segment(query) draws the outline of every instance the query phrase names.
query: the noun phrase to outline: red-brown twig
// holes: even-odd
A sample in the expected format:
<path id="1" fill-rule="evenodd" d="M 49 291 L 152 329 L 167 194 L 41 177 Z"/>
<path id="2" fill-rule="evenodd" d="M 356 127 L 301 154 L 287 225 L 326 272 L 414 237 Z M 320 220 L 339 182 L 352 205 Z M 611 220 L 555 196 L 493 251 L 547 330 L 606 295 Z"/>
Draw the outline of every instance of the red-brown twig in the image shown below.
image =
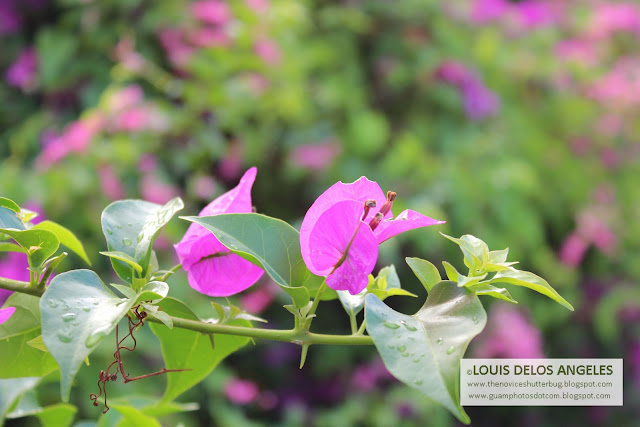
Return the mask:
<path id="1" fill-rule="evenodd" d="M 102 413 L 106 413 L 110 409 L 107 403 L 107 397 L 106 382 L 117 380 L 117 372 L 113 374 L 108 374 L 113 365 L 118 364 L 119 370 L 123 378 L 123 382 L 126 383 L 170 372 L 176 372 L 187 371 L 191 369 L 168 369 L 164 368 L 159 371 L 134 377 L 130 377 L 125 372 L 120 351 L 124 349 L 130 351 L 134 351 L 137 345 L 137 342 L 134 336 L 134 330 L 140 327 L 144 324 L 144 320 L 147 316 L 146 312 L 139 312 L 140 305 L 133 307 L 133 312 L 136 316 L 138 322 L 134 322 L 131 317 L 127 316 L 128 326 L 129 333 L 121 339 L 119 337 L 119 328 L 116 324 L 116 350 L 114 354 L 114 361 L 107 367 L 106 371 L 101 370 L 99 374 L 98 384 L 99 394 L 91 393 L 90 398 L 93 402 L 94 407 L 99 405 L 97 401 L 104 393 L 104 399 L 105 409 Z M 130 336 L 133 341 L 133 347 L 128 347 L 121 344 Z"/>

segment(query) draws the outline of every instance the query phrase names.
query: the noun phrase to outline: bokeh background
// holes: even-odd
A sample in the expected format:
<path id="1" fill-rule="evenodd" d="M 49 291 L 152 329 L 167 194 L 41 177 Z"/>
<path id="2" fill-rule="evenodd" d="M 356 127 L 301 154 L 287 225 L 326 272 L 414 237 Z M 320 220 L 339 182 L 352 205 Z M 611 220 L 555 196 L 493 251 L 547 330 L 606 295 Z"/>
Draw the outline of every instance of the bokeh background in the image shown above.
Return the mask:
<path id="1" fill-rule="evenodd" d="M 640 415 L 640 120 L 640 3 L 633 1 L 581 0 L 394 0 L 171 0 L 0 0 L 0 193 L 72 229 L 81 237 L 100 276 L 115 281 L 107 260 L 96 253 L 106 248 L 99 224 L 101 210 L 114 199 L 139 198 L 159 203 L 181 195 L 190 216 L 235 184 L 247 167 L 259 167 L 252 198 L 258 211 L 298 225 L 314 198 L 336 181 L 350 182 L 363 175 L 398 193 L 396 213 L 407 207 L 448 222 L 445 226 L 410 232 L 382 245 L 379 266 L 395 264 L 404 287 L 420 296 L 416 299 L 395 297 L 388 301 L 398 310 L 413 314 L 426 295 L 402 259 L 407 255 L 462 266 L 459 248 L 438 235 L 438 230 L 454 236 L 471 233 L 486 241 L 492 249 L 510 248 L 510 258 L 545 278 L 577 308 L 574 314 L 531 290 L 512 289 L 519 305 L 483 299 L 490 318 L 487 328 L 472 344 L 466 357 L 624 357 L 624 407 L 467 408 L 475 426 L 635 425 Z M 447 412 L 391 378 L 372 348 L 312 347 L 304 370 L 298 370 L 298 347 L 260 341 L 231 356 L 200 385 L 179 399 L 198 403 L 201 409 L 161 418 L 164 425 L 457 426 Z M 268 320 L 273 327 L 290 327 L 290 315 L 280 306 L 288 300 L 266 279 L 231 301 Z M 98 373 L 111 357 L 113 345 L 103 343 L 89 367 L 82 367 L 72 397 L 79 410 L 76 420 L 98 420 L 101 411 L 90 405 Z M 110 397 L 134 404 L 161 395 L 164 379 L 158 377 L 134 383 L 110 385 Z M 159 346 L 153 335 L 143 329 L 140 350 L 129 362 L 132 372 L 147 373 L 162 366 Z M 348 319 L 337 302 L 322 303 L 313 329 L 348 333 Z M 184 273 L 171 279 L 171 292 L 207 318 L 210 299 L 189 289 Z M 157 245 L 162 267 L 175 265 L 172 243 L 177 243 L 188 224 L 174 219 Z M 18 255 L 0 256 L 0 275 L 17 278 L 26 274 Z M 53 378 L 34 393 L 46 404 L 60 400 Z M 120 415 L 112 409 L 98 425 L 116 425 Z M 82 261 L 71 254 L 63 269 L 83 268 Z M 8 425 L 39 425 L 35 417 L 8 421 Z"/>

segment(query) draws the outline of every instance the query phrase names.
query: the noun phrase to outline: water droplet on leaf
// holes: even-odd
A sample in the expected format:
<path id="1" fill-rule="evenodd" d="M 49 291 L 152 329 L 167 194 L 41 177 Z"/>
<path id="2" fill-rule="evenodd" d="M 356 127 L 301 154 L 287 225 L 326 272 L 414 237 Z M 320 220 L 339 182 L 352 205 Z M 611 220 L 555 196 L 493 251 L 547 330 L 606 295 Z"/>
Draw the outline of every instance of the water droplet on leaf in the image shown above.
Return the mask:
<path id="1" fill-rule="evenodd" d="M 82 307 L 82 310 L 86 312 L 88 312 L 92 309 L 89 307 Z"/>
<path id="2" fill-rule="evenodd" d="M 392 345 L 388 345 L 389 350 L 390 349 L 394 349 L 396 347 Z"/>
<path id="3" fill-rule="evenodd" d="M 106 229 L 106 231 L 109 235 L 113 235 L 113 233 L 111 229 Z"/>
<path id="4" fill-rule="evenodd" d="M 238 250 L 238 246 L 233 244 L 231 244 L 230 243 L 229 248 L 234 250 Z"/>
<path id="5" fill-rule="evenodd" d="M 63 332 L 61 331 L 56 334 L 60 342 L 66 343 L 70 343 L 72 340 L 71 334 L 68 332 Z"/>
<path id="6" fill-rule="evenodd" d="M 125 246 L 129 246 L 133 243 L 132 242 L 129 238 L 124 238 L 122 241 L 122 242 Z"/>
<path id="7" fill-rule="evenodd" d="M 479 322 L 479 320 L 477 316 L 473 316 L 472 321 L 473 319 L 474 324 L 478 324 Z"/>
<path id="8" fill-rule="evenodd" d="M 423 381 L 422 380 L 419 380 L 415 381 L 415 384 L 418 385 L 422 385 L 423 383 Z"/>
<path id="9" fill-rule="evenodd" d="M 446 352 L 449 356 L 451 354 L 455 351 L 455 347 L 454 346 L 450 346 L 447 350 Z"/>
<path id="10" fill-rule="evenodd" d="M 437 340 L 437 344 L 442 344 L 443 340 L 440 336 Z"/>
<path id="11" fill-rule="evenodd" d="M 404 357 L 408 357 L 409 355 L 409 353 L 405 352 L 406 353 L 402 353 L 401 356 Z"/>
<path id="12" fill-rule="evenodd" d="M 66 322 L 72 321 L 73 320 L 77 317 L 77 313 L 72 312 L 68 312 L 61 315 L 61 318 Z"/>
<path id="13" fill-rule="evenodd" d="M 49 307 L 54 308 L 58 307 L 58 303 L 57 302 L 53 300 L 47 299 L 46 302 Z"/>
<path id="14" fill-rule="evenodd" d="M 399 352 L 404 352 L 406 349 L 406 347 L 404 346 L 398 346 L 397 349 Z"/>
<path id="15" fill-rule="evenodd" d="M 412 331 L 412 332 L 417 330 L 417 328 L 413 326 L 408 324 L 403 321 L 404 322 L 402 322 L 404 326 L 407 330 Z"/>
<path id="16" fill-rule="evenodd" d="M 398 324 L 390 322 L 383 322 L 383 326 L 384 326 L 391 329 L 398 329 L 400 326 Z"/>

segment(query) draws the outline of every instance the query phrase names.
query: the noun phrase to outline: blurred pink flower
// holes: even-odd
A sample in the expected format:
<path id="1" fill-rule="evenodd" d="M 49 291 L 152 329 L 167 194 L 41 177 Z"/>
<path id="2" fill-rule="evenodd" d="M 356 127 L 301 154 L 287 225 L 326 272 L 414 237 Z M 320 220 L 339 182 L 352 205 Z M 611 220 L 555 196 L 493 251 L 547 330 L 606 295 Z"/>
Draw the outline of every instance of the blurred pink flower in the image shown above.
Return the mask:
<path id="1" fill-rule="evenodd" d="M 587 95 L 596 100 L 604 103 L 610 108 L 615 109 L 635 107 L 640 106 L 640 58 L 636 57 L 623 57 L 612 67 L 608 73 L 598 79 L 587 88 Z"/>
<path id="2" fill-rule="evenodd" d="M 30 280 L 28 260 L 26 254 L 19 252 L 7 252 L 0 260 L 0 276 L 9 279 L 21 281 L 28 281 Z M 13 292 L 8 290 L 0 289 L 0 305 L 1 307 L 4 303 Z"/>
<path id="3" fill-rule="evenodd" d="M 274 296 L 271 290 L 267 286 L 263 286 L 253 291 L 245 294 L 240 297 L 241 305 L 247 312 L 254 314 L 259 314 L 265 310 L 274 300 Z"/>
<path id="4" fill-rule="evenodd" d="M 246 2 L 247 6 L 255 12 L 258 13 L 262 13 L 266 11 L 269 7 L 269 1 L 267 0 L 246 0 Z"/>
<path id="5" fill-rule="evenodd" d="M 85 152 L 89 147 L 92 140 L 102 129 L 104 125 L 104 117 L 99 113 L 93 113 L 84 117 L 77 121 L 71 123 L 67 126 L 62 134 L 48 141 L 46 141 L 42 151 L 35 161 L 38 168 L 46 168 L 61 160 L 71 153 L 75 153 Z"/>
<path id="6" fill-rule="evenodd" d="M 232 403 L 242 405 L 248 404 L 256 400 L 259 394 L 259 389 L 256 383 L 252 381 L 233 378 L 225 384 L 224 390 L 227 397 Z"/>
<path id="7" fill-rule="evenodd" d="M 143 57 L 135 51 L 135 40 L 131 37 L 125 36 L 117 44 L 114 50 L 114 54 L 117 60 L 120 61 L 124 68 L 132 72 L 138 72 L 142 70 L 145 64 L 145 61 Z"/>
<path id="8" fill-rule="evenodd" d="M 588 34 L 593 37 L 600 39 L 608 38 L 613 32 L 631 32 L 640 35 L 640 5 L 630 2 L 603 2 L 594 6 L 590 22 L 588 25 Z"/>
<path id="9" fill-rule="evenodd" d="M 147 173 L 155 171 L 158 166 L 158 162 L 156 156 L 150 153 L 144 153 L 141 157 L 138 163 L 138 170 L 143 173 Z"/>
<path id="10" fill-rule="evenodd" d="M 112 166 L 107 164 L 99 165 L 97 170 L 101 187 L 103 193 L 112 200 L 116 200 L 123 199 L 126 194 L 121 182 Z"/>
<path id="11" fill-rule="evenodd" d="M 245 149 L 244 144 L 239 140 L 235 140 L 230 141 L 227 148 L 227 152 L 224 157 L 220 161 L 219 168 L 219 172 L 222 177 L 227 180 L 231 180 L 237 177 L 243 168 L 243 160 Z"/>
<path id="12" fill-rule="evenodd" d="M 479 358 L 544 358 L 542 347 L 542 337 L 540 331 L 515 307 L 502 302 L 492 305 L 487 326 L 483 332 L 477 337 L 473 348 L 474 357 Z"/>
<path id="13" fill-rule="evenodd" d="M 11 86 L 17 87 L 26 92 L 34 88 L 36 83 L 37 71 L 37 64 L 38 60 L 36 52 L 33 48 L 25 48 L 20 54 L 16 60 L 8 69 L 6 73 L 6 82 Z"/>
<path id="14" fill-rule="evenodd" d="M 210 200 L 216 192 L 218 188 L 218 184 L 213 177 L 206 175 L 201 175 L 196 178 L 193 184 L 193 191 L 196 196 L 201 199 Z"/>
<path id="15" fill-rule="evenodd" d="M 106 101 L 106 112 L 110 115 L 116 114 L 140 104 L 143 100 L 144 96 L 143 92 L 139 85 L 134 84 L 125 87 L 110 94 Z"/>
<path id="16" fill-rule="evenodd" d="M 554 7 L 554 3 L 548 1 L 536 0 L 526 0 L 511 5 L 516 14 L 518 23 L 529 29 L 533 29 L 551 24 L 556 20 L 557 16 Z"/>
<path id="17" fill-rule="evenodd" d="M 591 145 L 590 139 L 583 137 L 576 137 L 571 140 L 570 145 L 572 152 L 577 155 L 581 156 L 586 155 Z"/>
<path id="18" fill-rule="evenodd" d="M 178 67 L 182 67 L 186 65 L 190 59 L 196 48 L 188 44 L 185 40 L 185 36 L 182 30 L 173 28 L 168 28 L 160 31 L 158 35 L 160 42 L 167 54 L 171 63 Z"/>
<path id="19" fill-rule="evenodd" d="M 163 204 L 174 198 L 179 196 L 179 190 L 174 186 L 167 182 L 163 181 L 152 172 L 143 174 L 139 187 L 140 193 L 143 199 L 152 202 L 152 203 Z"/>
<path id="20" fill-rule="evenodd" d="M 575 268 L 580 265 L 589 246 L 589 242 L 584 239 L 578 232 L 574 232 L 565 239 L 559 252 L 559 258 L 562 263 L 569 267 Z"/>
<path id="21" fill-rule="evenodd" d="M 441 80 L 458 88 L 461 94 L 466 115 L 472 120 L 482 120 L 496 114 L 500 109 L 501 105 L 500 100 L 496 94 L 487 87 L 477 75 L 463 64 L 456 61 L 447 60 L 442 63 L 435 72 L 435 76 Z"/>
<path id="22" fill-rule="evenodd" d="M 471 11 L 471 20 L 477 23 L 482 24 L 501 17 L 509 11 L 509 0 L 472 0 L 473 3 Z"/>
<path id="23" fill-rule="evenodd" d="M 194 45 L 198 47 L 210 47 L 215 46 L 222 47 L 226 47 L 230 46 L 232 41 L 231 39 L 224 29 L 220 28 L 199 28 L 189 32 L 188 37 L 189 41 Z"/>
<path id="24" fill-rule="evenodd" d="M 595 65 L 598 60 L 596 49 L 596 47 L 592 41 L 577 39 L 567 39 L 557 43 L 555 47 L 555 52 L 556 56 L 565 61 L 574 61 L 586 65 Z"/>
<path id="25" fill-rule="evenodd" d="M 282 58 L 281 52 L 279 46 L 272 40 L 266 38 L 262 38 L 255 42 L 254 51 L 263 59 L 266 64 L 271 65 L 276 65 L 280 63 Z"/>
<path id="26" fill-rule="evenodd" d="M 4 1 L 0 1 L 0 35 L 9 34 L 14 33 L 19 30 L 22 24 L 22 19 L 17 10 L 16 9 L 16 4 L 12 2 L 3 0 Z"/>
<path id="27" fill-rule="evenodd" d="M 289 156 L 290 162 L 299 167 L 309 169 L 315 171 L 322 171 L 329 167 L 335 159 L 341 152 L 341 146 L 334 140 L 328 140 L 320 143 L 306 144 L 297 146 L 292 149 Z"/>
<path id="28" fill-rule="evenodd" d="M 227 3 L 223 1 L 213 0 L 202 0 L 191 3 L 190 9 L 193 16 L 203 22 L 211 24 L 224 25 L 231 19 L 231 12 Z"/>

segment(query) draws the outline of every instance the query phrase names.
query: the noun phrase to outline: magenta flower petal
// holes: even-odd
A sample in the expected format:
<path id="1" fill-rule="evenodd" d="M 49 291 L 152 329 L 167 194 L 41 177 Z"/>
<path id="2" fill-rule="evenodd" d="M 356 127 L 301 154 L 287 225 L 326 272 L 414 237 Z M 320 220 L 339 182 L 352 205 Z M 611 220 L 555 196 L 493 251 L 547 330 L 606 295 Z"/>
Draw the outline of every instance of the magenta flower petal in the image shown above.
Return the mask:
<path id="1" fill-rule="evenodd" d="M 190 286 L 200 292 L 210 296 L 229 296 L 245 290 L 256 282 L 264 274 L 263 270 L 239 256 L 232 253 L 209 231 L 194 222 L 189 228 L 180 242 L 174 246 L 183 268 L 187 273 Z M 244 175 L 237 186 L 213 201 L 201 211 L 199 216 L 209 216 L 227 213 L 248 213 L 252 211 L 251 196 L 251 189 L 257 173 L 256 168 L 251 168 Z"/>
<path id="2" fill-rule="evenodd" d="M 335 204 L 328 209 L 318 218 L 313 229 L 309 235 L 309 239 L 311 250 L 302 254 L 307 265 L 313 273 L 324 276 L 328 276 L 327 283 L 333 290 L 348 290 L 355 295 L 367 286 L 367 276 L 374 268 L 378 253 L 378 244 L 373 233 L 367 223 L 361 221 L 363 210 L 359 202 L 352 200 L 345 200 Z"/>
<path id="3" fill-rule="evenodd" d="M 374 231 L 377 241 L 379 244 L 387 240 L 396 235 L 413 229 L 418 228 L 445 223 L 445 221 L 436 220 L 412 210 L 405 210 L 394 219 L 381 221 Z"/>
<path id="4" fill-rule="evenodd" d="M 376 201 L 378 209 L 385 203 L 386 199 L 385 195 L 377 183 L 369 180 L 363 176 L 354 182 L 347 184 L 340 182 L 336 183 L 319 196 L 307 212 L 302 223 L 300 231 L 301 237 L 301 246 L 303 257 L 311 251 L 309 240 L 310 235 L 321 215 L 327 211 L 332 206 L 339 202 L 347 200 L 359 201 L 360 217 L 363 213 L 363 206 L 364 202 L 371 199 Z M 377 209 L 371 209 L 364 221 L 367 222 L 374 216 Z M 384 218 L 389 218 L 393 216 L 390 211 Z"/>
<path id="5" fill-rule="evenodd" d="M 6 321 L 12 316 L 15 311 L 15 307 L 6 307 L 8 308 L 0 309 L 0 324 L 4 323 Z"/>

